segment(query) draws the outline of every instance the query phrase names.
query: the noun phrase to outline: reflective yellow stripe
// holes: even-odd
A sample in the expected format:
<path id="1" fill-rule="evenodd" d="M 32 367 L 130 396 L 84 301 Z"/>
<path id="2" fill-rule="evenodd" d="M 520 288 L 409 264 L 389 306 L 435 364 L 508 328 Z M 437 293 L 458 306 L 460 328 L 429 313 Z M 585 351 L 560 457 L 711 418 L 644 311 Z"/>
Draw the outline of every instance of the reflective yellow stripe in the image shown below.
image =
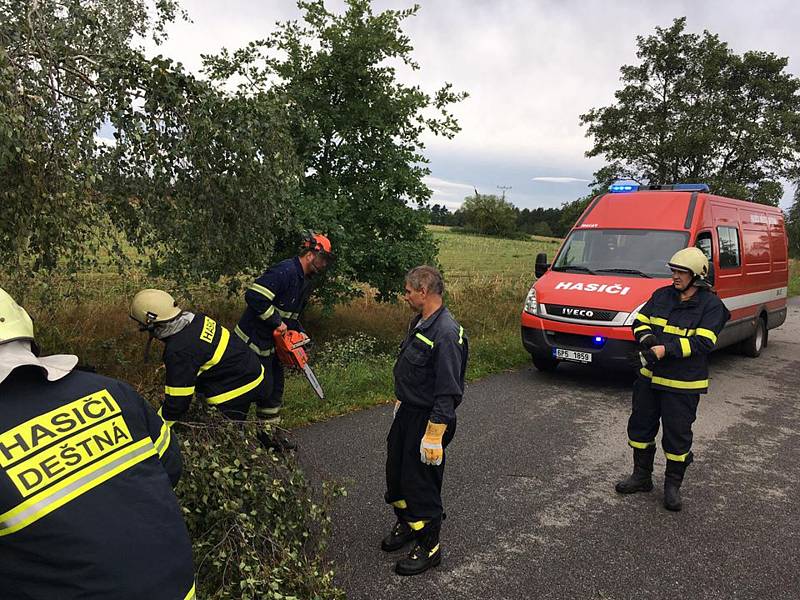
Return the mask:
<path id="1" fill-rule="evenodd" d="M 171 433 L 170 426 L 165 420 L 162 425 L 161 431 L 159 436 L 154 444 L 155 449 L 159 457 L 162 457 L 165 452 L 169 446 L 171 437 Z"/>
<path id="2" fill-rule="evenodd" d="M 184 598 L 184 600 L 195 600 L 196 596 L 195 585 L 194 583 L 191 588 L 187 594 Z"/>
<path id="3" fill-rule="evenodd" d="M 651 379 L 653 384 L 656 384 L 677 389 L 700 389 L 707 388 L 709 383 L 709 379 L 693 381 L 685 381 L 675 380 L 654 376 L 651 370 L 642 367 L 639 372 L 643 376 Z"/>
<path id="4" fill-rule="evenodd" d="M 432 556 L 439 550 L 440 544 L 437 544 L 433 549 L 429 551 L 428 557 L 430 558 Z"/>
<path id="5" fill-rule="evenodd" d="M 156 452 L 151 439 L 147 437 L 125 448 L 106 457 L 94 464 L 73 474 L 45 491 L 30 498 L 0 516 L 0 536 L 11 534 L 31 524 L 85 493 L 151 456 L 154 456 Z"/>
<path id="6" fill-rule="evenodd" d="M 393 507 L 400 509 L 406 509 L 407 507 L 407 503 L 406 501 L 401 499 L 402 500 L 395 501 L 391 503 Z"/>
<path id="7" fill-rule="evenodd" d="M 187 387 L 179 387 L 165 386 L 165 393 L 172 396 L 190 396 L 194 394 L 195 390 L 195 386 Z"/>
<path id="8" fill-rule="evenodd" d="M 650 318 L 638 312 L 635 319 L 643 323 L 651 323 L 651 322 Z"/>
<path id="9" fill-rule="evenodd" d="M 426 521 L 418 521 L 414 522 L 409 522 L 408 524 L 411 529 L 415 531 L 419 531 L 419 530 L 423 529 L 426 524 Z"/>
<path id="10" fill-rule="evenodd" d="M 663 318 L 655 317 L 651 317 L 649 322 L 654 325 L 665 327 L 667 324 L 667 320 Z"/>
<path id="11" fill-rule="evenodd" d="M 274 348 L 270 348 L 266 350 L 261 350 L 258 346 L 253 343 L 249 343 L 249 337 L 242 331 L 238 325 L 237 325 L 234 330 L 238 337 L 246 344 L 247 344 L 250 349 L 260 356 L 267 357 L 274 353 Z"/>
<path id="12" fill-rule="evenodd" d="M 275 311 L 275 307 L 274 306 L 270 306 L 266 311 L 259 315 L 258 314 L 259 319 L 264 320 L 268 319 L 269 318 L 273 315 Z"/>
<path id="13" fill-rule="evenodd" d="M 679 462 L 685 462 L 687 457 L 689 456 L 690 452 L 683 454 L 679 455 L 670 453 L 665 451 L 665 456 L 667 460 Z"/>
<path id="14" fill-rule="evenodd" d="M 157 412 L 158 416 L 161 417 L 165 424 L 169 427 L 170 427 L 176 422 L 174 421 L 165 420 L 162 413 L 163 411 L 163 405 L 162 405 Z"/>
<path id="15" fill-rule="evenodd" d="M 459 336 L 459 340 L 458 341 L 459 345 L 463 345 L 463 335 L 464 331 L 463 326 L 460 326 Z"/>
<path id="16" fill-rule="evenodd" d="M 682 355 L 684 358 L 691 355 L 691 346 L 688 339 L 684 337 L 680 337 L 679 342 L 681 347 Z"/>
<path id="17" fill-rule="evenodd" d="M 698 328 L 696 331 L 696 335 L 708 338 L 714 343 L 716 344 L 717 340 L 717 335 L 713 331 L 703 328 Z"/>
<path id="18" fill-rule="evenodd" d="M 628 443 L 631 447 L 644 450 L 655 445 L 655 440 L 648 442 L 639 442 L 628 439 Z"/>
<path id="19" fill-rule="evenodd" d="M 696 329 L 685 329 L 670 325 L 666 325 L 664 328 L 664 333 L 667 333 L 680 336 L 691 336 L 695 335 Z"/>
<path id="20" fill-rule="evenodd" d="M 282 318 L 291 319 L 295 319 L 295 320 L 299 317 L 299 313 L 295 312 L 291 312 L 285 311 L 277 307 L 275 307 L 275 309 Z"/>
<path id="21" fill-rule="evenodd" d="M 434 347 L 434 342 L 420 333 L 418 333 L 420 332 L 416 333 L 416 337 L 432 348 Z"/>
<path id="22" fill-rule="evenodd" d="M 654 376 L 651 383 L 678 389 L 700 389 L 707 388 L 709 384 L 709 380 L 685 381 L 675 380 Z"/>
<path id="23" fill-rule="evenodd" d="M 641 326 L 634 328 L 633 331 L 634 334 L 639 332 L 642 331 L 647 330 L 652 331 L 652 328 L 648 325 L 641 325 Z"/>
<path id="24" fill-rule="evenodd" d="M 264 296 L 270 300 L 272 300 L 275 298 L 275 294 L 271 290 L 256 283 L 252 283 L 248 288 Z"/>
<path id="25" fill-rule="evenodd" d="M 243 342 L 248 343 L 249 339 L 249 337 L 242 331 L 238 325 L 234 328 L 234 332 L 241 338 Z"/>
<path id="26" fill-rule="evenodd" d="M 221 333 L 220 340 L 215 351 L 212 356 L 211 359 L 201 366 L 198 372 L 198 376 L 220 362 L 227 347 L 229 341 L 230 335 L 229 331 L 223 327 Z"/>
<path id="27" fill-rule="evenodd" d="M 264 370 L 262 365 L 260 374 L 256 379 L 249 383 L 233 390 L 211 397 L 207 397 L 207 403 L 213 405 L 219 404 L 238 397 L 250 391 L 259 385 L 263 381 L 264 375 Z"/>

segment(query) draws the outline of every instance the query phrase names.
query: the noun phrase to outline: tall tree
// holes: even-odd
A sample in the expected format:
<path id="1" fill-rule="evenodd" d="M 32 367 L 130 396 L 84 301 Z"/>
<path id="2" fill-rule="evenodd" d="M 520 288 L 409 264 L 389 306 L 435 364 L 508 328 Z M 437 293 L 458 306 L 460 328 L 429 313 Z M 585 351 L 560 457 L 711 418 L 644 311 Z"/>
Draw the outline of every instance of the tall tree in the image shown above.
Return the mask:
<path id="1" fill-rule="evenodd" d="M 242 89 L 254 94 L 267 91 L 287 108 L 290 130 L 302 168 L 301 201 L 295 209 L 302 224 L 328 231 L 336 248 L 340 287 L 332 291 L 342 295 L 357 293 L 356 281 L 373 285 L 383 299 L 391 297 L 401 289 L 403 273 L 412 265 L 430 261 L 436 256 L 433 238 L 425 229 L 427 213 L 411 210 L 410 205 L 425 206 L 432 193 L 422 181 L 429 172 L 421 135 L 428 131 L 451 138 L 459 128 L 448 107 L 464 97 L 446 84 L 431 96 L 416 86 L 403 84 L 397 78 L 398 65 L 417 70 L 410 38 L 400 29 L 403 21 L 419 12 L 418 5 L 408 10 L 373 12 L 370 0 L 347 0 L 344 15 L 329 11 L 322 0 L 298 2 L 303 21 L 285 23 L 267 40 L 253 43 L 237 52 L 226 52 L 207 59 L 207 73 L 217 81 L 240 76 Z"/>
<path id="2" fill-rule="evenodd" d="M 491 235 L 507 236 L 516 233 L 517 212 L 515 207 L 509 202 L 501 197 L 494 195 L 479 194 L 476 190 L 474 195 L 466 198 L 460 210 L 464 216 L 465 225 L 479 233 Z"/>
<path id="3" fill-rule="evenodd" d="M 623 87 L 615 93 L 616 102 L 610 106 L 592 109 L 580 118 L 595 143 L 586 156 L 603 156 L 621 171 L 649 183 L 708 182 L 713 192 L 776 206 L 782 194 L 780 180 L 796 162 L 800 148 L 800 81 L 786 71 L 788 60 L 768 52 L 752 51 L 737 55 L 716 35 L 704 30 L 702 35 L 686 33 L 686 18 L 679 18 L 668 28 L 657 28 L 654 35 L 637 37 L 639 64 L 621 66 Z"/>

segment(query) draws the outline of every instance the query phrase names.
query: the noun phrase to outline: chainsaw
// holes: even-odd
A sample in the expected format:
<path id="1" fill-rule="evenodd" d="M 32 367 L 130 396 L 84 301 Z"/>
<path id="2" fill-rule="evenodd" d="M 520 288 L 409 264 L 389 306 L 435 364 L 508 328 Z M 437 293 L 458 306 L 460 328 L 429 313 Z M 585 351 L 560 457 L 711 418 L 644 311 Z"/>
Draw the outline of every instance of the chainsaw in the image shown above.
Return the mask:
<path id="1" fill-rule="evenodd" d="M 273 334 L 277 355 L 280 363 L 288 367 L 295 368 L 303 372 L 319 398 L 324 400 L 324 392 L 313 371 L 308 364 L 308 357 L 303 346 L 310 342 L 310 339 L 299 332 L 291 329 L 286 329 L 281 333 L 276 330 Z"/>

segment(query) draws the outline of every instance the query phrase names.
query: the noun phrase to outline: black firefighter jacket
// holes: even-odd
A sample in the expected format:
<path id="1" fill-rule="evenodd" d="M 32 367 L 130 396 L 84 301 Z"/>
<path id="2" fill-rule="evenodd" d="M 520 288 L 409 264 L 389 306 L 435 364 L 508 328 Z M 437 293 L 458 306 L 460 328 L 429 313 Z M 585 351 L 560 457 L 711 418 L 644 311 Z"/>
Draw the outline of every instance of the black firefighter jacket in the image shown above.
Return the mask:
<path id="1" fill-rule="evenodd" d="M 64 600 L 182 600 L 194 598 L 192 547 L 173 488 L 181 473 L 181 460 L 178 445 L 164 421 L 132 388 L 120 381 L 76 370 L 56 382 L 48 382 L 37 367 L 19 367 L 0 386 L 0 596 L 5 600 L 55 599 Z"/>
<path id="2" fill-rule="evenodd" d="M 165 394 L 162 416 L 169 421 L 176 421 L 188 410 L 192 397 L 196 392 L 202 394 L 209 405 L 217 405 L 235 400 L 249 394 L 255 397 L 264 379 L 264 370 L 258 359 L 236 336 L 232 336 L 229 330 L 206 315 L 197 313 L 191 323 L 177 333 L 166 338 L 163 359 L 166 371 Z"/>
<path id="3" fill-rule="evenodd" d="M 666 350 L 665 356 L 650 367 L 640 368 L 640 374 L 650 380 L 653 388 L 682 393 L 706 393 L 709 384 L 707 355 L 714 349 L 719 334 L 730 317 L 730 313 L 716 294 L 705 288 L 700 288 L 692 298 L 682 303 L 679 291 L 671 285 L 656 290 L 650 299 L 640 310 L 632 327 L 637 341 L 649 333 L 654 334 Z"/>
<path id="4" fill-rule="evenodd" d="M 265 357 L 274 353 L 274 343 L 273 332 L 284 321 L 289 329 L 303 332 L 299 317 L 307 303 L 311 288 L 309 279 L 305 277 L 299 258 L 295 257 L 285 260 L 269 268 L 250 285 L 245 293 L 246 307 L 235 330 L 236 334 L 255 352 L 260 356 Z"/>
<path id="5" fill-rule="evenodd" d="M 468 340 L 463 328 L 455 320 L 447 308 L 442 307 L 419 326 L 420 314 L 413 318 L 407 335 L 400 347 L 400 352 L 394 367 L 395 395 L 405 406 L 431 411 L 430 421 L 437 423 L 451 423 L 455 418 L 455 408 L 461 403 L 468 357 Z"/>

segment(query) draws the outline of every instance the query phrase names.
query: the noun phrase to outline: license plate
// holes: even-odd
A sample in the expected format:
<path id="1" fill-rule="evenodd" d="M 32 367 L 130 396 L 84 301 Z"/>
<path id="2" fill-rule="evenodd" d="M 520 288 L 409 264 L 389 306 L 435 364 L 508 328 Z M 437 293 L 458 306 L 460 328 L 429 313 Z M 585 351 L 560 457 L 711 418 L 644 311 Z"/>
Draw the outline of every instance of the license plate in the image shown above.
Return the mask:
<path id="1" fill-rule="evenodd" d="M 553 354 L 554 358 L 570 361 L 584 363 L 592 363 L 592 353 L 569 350 L 565 349 L 553 348 Z"/>

